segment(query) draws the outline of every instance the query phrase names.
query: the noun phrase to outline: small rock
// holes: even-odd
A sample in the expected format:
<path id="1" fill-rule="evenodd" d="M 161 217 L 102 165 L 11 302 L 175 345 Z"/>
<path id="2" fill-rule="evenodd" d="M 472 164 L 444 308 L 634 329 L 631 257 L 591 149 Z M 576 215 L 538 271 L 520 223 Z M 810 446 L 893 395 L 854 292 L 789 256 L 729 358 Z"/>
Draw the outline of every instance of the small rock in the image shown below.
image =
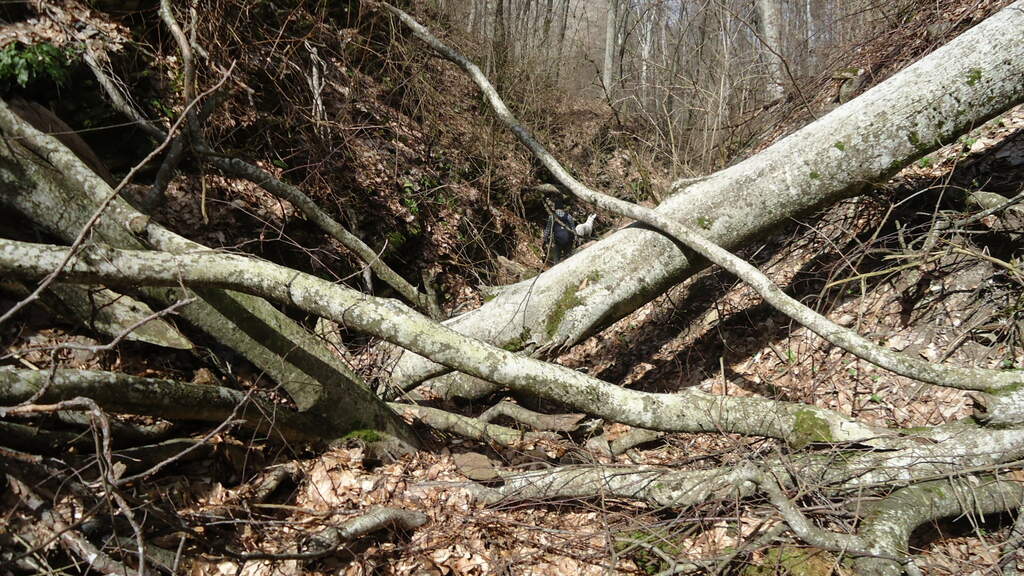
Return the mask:
<path id="1" fill-rule="evenodd" d="M 608 440 L 603 436 L 596 436 L 587 440 L 584 447 L 588 450 L 598 455 L 605 456 L 611 456 L 612 452 Z"/>
<path id="2" fill-rule="evenodd" d="M 453 461 L 457 469 L 464 475 L 471 480 L 485 482 L 500 479 L 500 476 L 493 462 L 486 456 L 482 454 L 473 452 L 453 454 Z"/>

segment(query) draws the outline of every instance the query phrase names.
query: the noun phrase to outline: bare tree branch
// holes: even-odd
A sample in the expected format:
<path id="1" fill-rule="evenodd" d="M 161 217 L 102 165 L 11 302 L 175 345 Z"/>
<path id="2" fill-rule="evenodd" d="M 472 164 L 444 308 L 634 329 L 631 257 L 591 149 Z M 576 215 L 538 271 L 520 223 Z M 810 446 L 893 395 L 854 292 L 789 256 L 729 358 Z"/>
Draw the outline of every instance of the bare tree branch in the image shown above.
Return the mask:
<path id="1" fill-rule="evenodd" d="M 425 424 L 435 429 L 452 433 L 483 442 L 492 442 L 503 447 L 512 447 L 524 441 L 553 438 L 551 434 L 525 433 L 514 429 L 485 422 L 478 419 L 460 415 L 430 407 L 396 403 L 388 403 L 392 408 L 400 413 L 405 412 L 410 413 Z"/>

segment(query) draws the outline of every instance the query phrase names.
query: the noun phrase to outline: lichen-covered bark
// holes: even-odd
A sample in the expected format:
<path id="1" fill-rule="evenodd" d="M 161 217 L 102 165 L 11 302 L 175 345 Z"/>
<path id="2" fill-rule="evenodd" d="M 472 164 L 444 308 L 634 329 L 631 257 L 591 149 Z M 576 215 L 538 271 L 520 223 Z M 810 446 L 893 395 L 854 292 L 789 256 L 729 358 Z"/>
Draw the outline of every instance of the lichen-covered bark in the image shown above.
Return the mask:
<path id="1" fill-rule="evenodd" d="M 771 98 L 781 98 L 785 96 L 786 75 L 782 52 L 782 30 L 783 22 L 782 18 L 780 0 L 758 0 L 755 2 L 758 16 L 758 26 L 761 36 L 760 40 L 765 46 L 765 53 L 764 57 L 767 62 L 770 73 L 768 80 L 768 93 Z"/>
<path id="2" fill-rule="evenodd" d="M 697 505 L 713 499 L 751 496 L 755 490 L 755 485 L 742 483 L 745 472 L 736 468 L 697 470 L 675 470 L 652 466 L 601 466 L 564 466 L 553 469 L 503 475 L 501 487 L 477 492 L 476 497 L 491 503 L 501 500 L 515 501 L 555 500 L 602 497 L 629 499 L 646 502 L 653 506 L 667 508 L 684 508 Z"/>
<path id="3" fill-rule="evenodd" d="M 990 393 L 979 393 L 973 395 L 976 402 L 976 416 L 990 426 L 1016 426 L 1024 424 L 1024 387 L 1016 387 Z"/>
<path id="4" fill-rule="evenodd" d="M 89 330 L 114 338 L 150 343 L 155 345 L 179 349 L 190 349 L 193 345 L 172 323 L 157 316 L 148 305 L 127 295 L 116 293 L 100 286 L 52 285 L 41 296 L 42 303 L 57 315 L 76 321 Z M 27 297 L 32 291 L 19 283 L 3 283 L 2 290 L 8 290 L 18 298 Z"/>
<path id="5" fill-rule="evenodd" d="M 732 250 L 766 234 L 784 222 L 853 195 L 977 125 L 1024 100 L 1024 38 L 1019 32 L 1024 26 L 1024 2 L 1018 1 L 917 63 L 752 158 L 688 186 L 677 186 L 677 192 L 658 208 L 658 213 L 701 228 L 709 241 Z M 625 315 L 707 264 L 659 233 L 634 226 L 611 235 L 527 283 L 515 285 L 478 309 L 447 323 L 454 330 L 504 347 L 528 330 L 534 345 L 571 345 Z M 403 388 L 446 371 L 441 366 L 406 352 L 398 361 L 393 372 L 394 382 Z M 575 295 L 574 305 L 559 311 L 557 303 L 568 290 Z M 553 314 L 558 314 L 557 328 L 548 332 L 548 323 Z"/>
<path id="6" fill-rule="evenodd" d="M 180 316 L 224 345 L 237 351 L 283 386 L 301 410 L 309 410 L 353 429 L 375 428 L 414 444 L 415 438 L 408 426 L 370 392 L 360 378 L 316 338 L 266 301 L 250 295 L 220 290 L 203 291 L 200 299 L 179 309 Z M 39 132 L 11 112 L 4 103 L 0 102 L 0 127 L 7 145 L 0 148 L 0 204 L 15 210 L 50 233 L 70 241 L 77 235 L 93 213 L 112 192 L 111 188 L 59 142 Z M 116 197 L 93 228 L 94 241 L 129 249 L 155 249 L 170 252 L 191 252 L 209 250 L 152 222 L 121 199 Z M 165 306 L 189 297 L 189 293 L 175 288 L 165 289 L 142 289 L 143 295 Z"/>
<path id="7" fill-rule="evenodd" d="M 98 332 L 113 337 L 124 337 L 128 340 L 144 342 L 162 346 L 180 349 L 192 349 L 192 343 L 167 321 L 156 317 L 154 311 L 146 304 L 126 295 L 116 293 L 101 287 L 93 287 L 82 290 L 80 286 L 51 286 L 50 291 L 71 311 L 71 315 L 85 326 Z"/>
<path id="8" fill-rule="evenodd" d="M 492 443 L 506 447 L 513 447 L 524 441 L 551 438 L 552 434 L 529 433 L 483 421 L 478 419 L 457 414 L 426 406 L 420 406 L 408 404 L 388 403 L 398 413 L 404 412 L 409 413 L 425 424 L 436 430 L 445 431 L 486 443 Z"/>
<path id="9" fill-rule="evenodd" d="M 491 422 L 495 419 L 503 416 L 525 425 L 529 426 L 536 430 L 549 431 L 570 432 L 576 429 L 581 421 L 585 416 L 584 414 L 546 414 L 530 410 L 517 404 L 502 400 L 485 411 L 478 417 L 481 422 Z"/>
<path id="10" fill-rule="evenodd" d="M 932 429 L 927 435 L 884 438 L 879 451 L 845 450 L 841 447 L 832 452 L 793 454 L 784 459 L 768 458 L 760 463 L 761 468 L 772 473 L 784 488 L 795 487 L 794 481 L 836 494 L 860 494 L 889 487 L 960 474 L 963 470 L 991 468 L 1024 458 L 1024 431 L 979 429 L 963 422 Z M 595 466 L 560 467 L 558 469 L 505 475 L 503 486 L 491 494 L 514 500 L 545 499 L 592 496 L 599 494 L 647 501 L 653 505 L 678 508 L 696 505 L 712 499 L 752 495 L 755 487 L 742 481 L 747 473 L 732 465 L 700 470 L 669 469 L 653 466 Z"/>
<path id="11" fill-rule="evenodd" d="M 811 442 L 875 442 L 883 432 L 835 412 L 807 405 L 752 397 L 747 398 L 718 396 L 691 389 L 675 394 L 654 394 L 621 388 L 567 368 L 515 354 L 454 332 L 395 301 L 372 297 L 295 270 L 242 256 L 211 253 L 170 254 L 157 252 L 116 250 L 102 246 L 89 246 L 71 261 L 61 277 L 71 281 L 102 282 L 109 285 L 140 284 L 240 290 L 290 305 L 399 345 L 451 368 L 596 415 L 635 426 L 656 430 L 726 432 L 780 438 L 798 447 Z M 31 278 L 41 278 L 60 265 L 69 249 L 0 239 L 0 271 Z"/>

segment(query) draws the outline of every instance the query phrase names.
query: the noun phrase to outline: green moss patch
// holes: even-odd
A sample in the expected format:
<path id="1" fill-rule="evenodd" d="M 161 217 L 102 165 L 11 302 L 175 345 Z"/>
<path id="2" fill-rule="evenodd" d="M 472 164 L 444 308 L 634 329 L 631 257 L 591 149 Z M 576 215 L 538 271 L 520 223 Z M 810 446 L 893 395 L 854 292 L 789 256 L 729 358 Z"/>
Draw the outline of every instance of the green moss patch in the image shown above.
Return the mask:
<path id="1" fill-rule="evenodd" d="M 983 75 L 981 68 L 971 68 L 968 73 L 966 82 L 968 86 L 973 86 L 978 83 L 981 79 Z"/>
<path id="2" fill-rule="evenodd" d="M 819 416 L 812 410 L 805 409 L 797 411 L 795 418 L 792 443 L 794 447 L 799 448 L 811 443 L 820 442 L 832 442 L 831 429 L 828 422 Z"/>
<path id="3" fill-rule="evenodd" d="M 546 333 L 549 338 L 553 338 L 557 333 L 566 313 L 573 308 L 582 304 L 583 300 L 578 296 L 578 292 L 590 284 L 600 280 L 600 274 L 595 271 L 589 274 L 581 285 L 577 287 L 572 285 L 566 287 L 563 291 L 547 318 L 546 325 Z"/>
<path id="4" fill-rule="evenodd" d="M 777 575 L 794 576 L 828 576 L 832 574 L 836 564 L 835 557 L 831 554 L 821 550 L 790 547 L 771 548 L 762 563 L 746 567 L 742 572 L 742 576 L 773 576 Z"/>
<path id="5" fill-rule="evenodd" d="M 554 337 L 566 314 L 570 309 L 580 305 L 583 301 L 578 297 L 576 286 L 567 286 L 559 297 L 547 319 L 546 326 L 546 333 L 549 338 Z"/>
<path id="6" fill-rule="evenodd" d="M 505 344 L 502 348 L 508 351 L 512 351 L 513 352 L 521 350 L 531 341 L 532 333 L 528 327 L 524 327 L 520 334 L 514 339 Z"/>
<path id="7" fill-rule="evenodd" d="M 346 434 L 343 438 L 345 440 L 360 440 L 369 443 L 378 442 L 382 440 L 382 436 L 376 430 L 368 429 L 357 429 Z"/>

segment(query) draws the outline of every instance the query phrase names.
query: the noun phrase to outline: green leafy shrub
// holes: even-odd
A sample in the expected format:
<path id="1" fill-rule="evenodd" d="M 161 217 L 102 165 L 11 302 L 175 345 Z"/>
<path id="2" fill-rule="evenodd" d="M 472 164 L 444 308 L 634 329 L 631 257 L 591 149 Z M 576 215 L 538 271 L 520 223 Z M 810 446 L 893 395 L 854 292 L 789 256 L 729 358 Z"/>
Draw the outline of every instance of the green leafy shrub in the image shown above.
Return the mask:
<path id="1" fill-rule="evenodd" d="M 41 43 L 27 46 L 19 43 L 13 43 L 0 50 L 0 81 L 8 85 L 15 81 L 19 86 L 24 87 L 31 81 L 46 77 L 58 84 L 62 84 L 68 77 L 69 56 L 67 52 L 49 43 Z"/>

